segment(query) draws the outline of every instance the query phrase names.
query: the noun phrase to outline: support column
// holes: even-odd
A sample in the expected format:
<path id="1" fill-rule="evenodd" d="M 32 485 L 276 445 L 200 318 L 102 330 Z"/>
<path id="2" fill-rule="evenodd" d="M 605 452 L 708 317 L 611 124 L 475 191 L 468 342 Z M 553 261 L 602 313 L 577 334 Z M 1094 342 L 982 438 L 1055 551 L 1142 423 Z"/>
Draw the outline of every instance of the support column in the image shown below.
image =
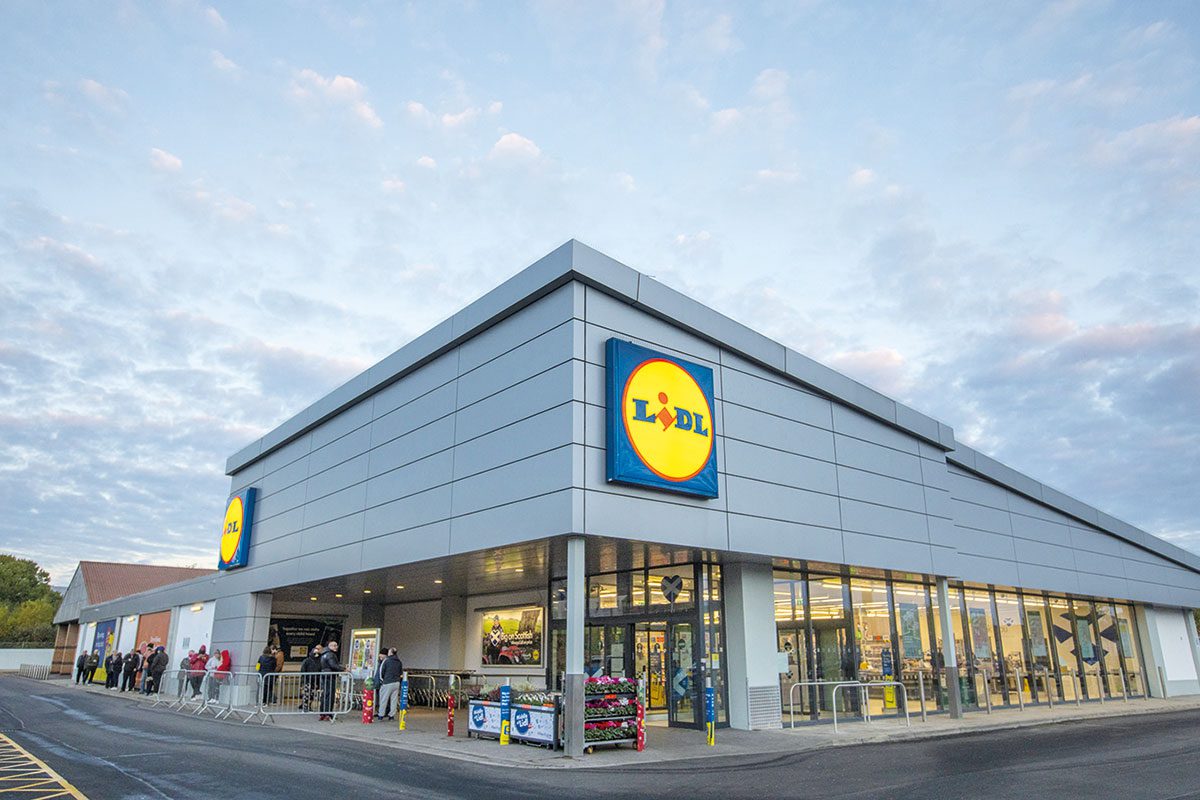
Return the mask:
<path id="1" fill-rule="evenodd" d="M 272 593 L 248 593 L 241 595 L 219 598 L 215 602 L 210 651 L 219 653 L 223 648 L 230 651 L 234 672 L 253 672 L 257 659 L 266 645 L 269 631 L 272 601 Z"/>
<path id="2" fill-rule="evenodd" d="M 567 756 L 581 756 L 584 748 L 584 624 L 586 593 L 585 558 L 585 537 L 573 536 L 567 539 L 567 567 L 566 584 L 567 604 L 566 627 L 566 657 L 564 687 L 564 748 Z"/>
<path id="3" fill-rule="evenodd" d="M 955 648 L 954 632 L 947 578 L 938 576 L 936 586 L 940 624 L 942 631 L 944 673 L 947 686 L 949 712 L 952 719 L 960 719 L 963 715 L 958 669 Z"/>
<path id="4" fill-rule="evenodd" d="M 774 614 L 774 578 L 771 564 L 743 563 L 726 563 L 722 572 L 725 602 L 724 620 L 727 666 L 729 722 L 732 729 L 781 728 L 781 698 L 777 656 L 778 644 Z M 758 710 L 756 714 L 751 713 L 751 706 Z"/>

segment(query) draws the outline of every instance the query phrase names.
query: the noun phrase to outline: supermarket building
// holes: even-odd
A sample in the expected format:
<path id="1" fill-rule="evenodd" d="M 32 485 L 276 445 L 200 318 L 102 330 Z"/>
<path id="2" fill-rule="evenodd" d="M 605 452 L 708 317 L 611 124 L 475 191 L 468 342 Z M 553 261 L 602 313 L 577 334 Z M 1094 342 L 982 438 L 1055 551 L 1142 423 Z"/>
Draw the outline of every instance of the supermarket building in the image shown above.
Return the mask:
<path id="1" fill-rule="evenodd" d="M 852 679 L 926 683 L 933 703 L 950 711 L 1024 702 L 1200 692 L 1200 651 L 1190 609 L 1200 607 L 1200 558 L 956 442 L 952 428 L 831 370 L 578 242 L 570 241 L 229 458 L 226 469 L 244 519 L 225 523 L 221 558 L 244 566 L 82 608 L 80 649 L 146 615 L 169 611 L 171 661 L 202 643 L 232 651 L 235 665 L 251 665 L 267 640 L 283 641 L 293 670 L 310 640 L 378 628 L 384 645 L 397 647 L 408 669 L 467 669 L 565 691 L 568 752 L 582 746 L 582 703 L 575 702 L 586 673 L 647 678 L 649 709 L 671 725 L 702 727 L 702 686 L 715 686 L 718 723 L 741 728 L 779 727 L 791 701 L 803 719 L 823 719 L 834 700 L 827 689 L 795 683 Z"/>

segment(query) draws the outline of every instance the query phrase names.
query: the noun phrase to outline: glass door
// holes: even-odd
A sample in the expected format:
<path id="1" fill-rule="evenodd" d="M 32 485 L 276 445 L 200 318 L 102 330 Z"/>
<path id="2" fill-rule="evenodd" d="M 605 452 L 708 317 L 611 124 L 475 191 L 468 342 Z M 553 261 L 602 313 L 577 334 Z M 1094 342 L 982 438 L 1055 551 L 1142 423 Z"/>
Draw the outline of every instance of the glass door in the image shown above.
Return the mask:
<path id="1" fill-rule="evenodd" d="M 636 677 L 645 679 L 647 692 L 647 712 L 667 711 L 666 622 L 636 623 L 634 628 Z"/>
<path id="2" fill-rule="evenodd" d="M 701 724 L 696 677 L 699 673 L 696 662 L 694 627 L 691 622 L 669 622 L 667 628 L 669 646 L 668 671 L 669 678 L 668 695 L 668 724 L 672 726 L 697 727 Z"/>
<path id="3" fill-rule="evenodd" d="M 797 687 L 793 692 L 791 688 L 796 683 L 809 681 L 808 674 L 808 661 L 806 635 L 803 628 L 779 628 L 777 633 L 778 637 L 778 651 L 787 654 L 788 672 L 780 674 L 782 711 L 786 718 L 790 718 L 790 713 L 793 706 L 797 714 L 808 715 L 811 711 L 810 693 L 813 687 Z"/>

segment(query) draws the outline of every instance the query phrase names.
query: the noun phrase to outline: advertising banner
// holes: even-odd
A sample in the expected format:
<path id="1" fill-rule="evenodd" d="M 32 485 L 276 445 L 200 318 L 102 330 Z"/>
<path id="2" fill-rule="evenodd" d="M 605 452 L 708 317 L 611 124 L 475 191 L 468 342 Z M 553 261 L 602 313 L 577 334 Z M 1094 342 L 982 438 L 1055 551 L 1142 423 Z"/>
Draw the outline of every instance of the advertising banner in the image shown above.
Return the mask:
<path id="1" fill-rule="evenodd" d="M 470 733 L 499 737 L 501 730 L 500 719 L 501 719 L 499 703 L 471 700 L 469 706 L 468 729 Z"/>
<path id="2" fill-rule="evenodd" d="M 355 678 L 364 679 L 373 675 L 376 666 L 381 630 L 377 628 L 370 629 L 353 629 L 349 656 L 346 667 Z"/>
<path id="3" fill-rule="evenodd" d="M 923 659 L 924 651 L 921 639 L 920 610 L 917 604 L 899 603 L 900 612 L 901 642 L 903 658 L 910 659 Z"/>
<path id="4" fill-rule="evenodd" d="M 990 623 L 986 610 L 979 608 L 968 608 L 969 614 L 973 648 L 976 659 L 990 659 L 992 655 L 990 644 Z"/>
<path id="5" fill-rule="evenodd" d="M 1086 618 L 1078 618 L 1075 620 L 1077 645 L 1081 659 L 1090 664 L 1096 662 L 1096 657 L 1092 639 L 1090 620 Z"/>
<path id="6" fill-rule="evenodd" d="M 116 625 L 116 620 L 107 620 L 96 624 L 92 648 L 97 651 L 99 659 L 99 666 L 94 676 L 96 680 L 101 681 L 106 680 L 107 672 L 104 665 L 105 657 L 113 651 Z"/>
<path id="7" fill-rule="evenodd" d="M 316 644 L 325 645 L 331 640 L 335 640 L 342 644 L 342 622 L 338 620 L 326 620 L 306 618 L 272 618 L 268 636 L 268 644 L 278 647 L 284 653 L 286 662 L 301 662 Z"/>
<path id="8" fill-rule="evenodd" d="M 1030 635 L 1030 641 L 1031 655 L 1036 658 L 1044 658 L 1048 656 L 1045 631 L 1043 618 L 1041 612 L 1036 610 L 1028 610 L 1028 623 Z"/>
<path id="9" fill-rule="evenodd" d="M 543 609 L 537 606 L 487 611 L 482 616 L 482 640 L 481 663 L 485 665 L 508 665 L 541 666 L 543 642 Z"/>
<path id="10" fill-rule="evenodd" d="M 556 728 L 556 714 L 554 709 L 540 706 L 514 705 L 511 711 L 511 737 L 518 740 L 554 746 L 555 742 Z"/>

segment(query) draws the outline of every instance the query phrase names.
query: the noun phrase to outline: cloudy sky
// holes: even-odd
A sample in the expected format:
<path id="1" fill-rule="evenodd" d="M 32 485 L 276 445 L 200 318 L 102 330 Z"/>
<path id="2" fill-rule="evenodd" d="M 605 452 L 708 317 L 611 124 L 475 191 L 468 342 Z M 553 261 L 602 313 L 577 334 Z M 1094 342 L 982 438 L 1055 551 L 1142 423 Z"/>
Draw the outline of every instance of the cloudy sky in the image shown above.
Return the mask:
<path id="1" fill-rule="evenodd" d="M 831 3 L 428 3 L 174 3 L 7 3 L 0 12 L 0 514 L 0 549 L 37 559 L 65 582 L 78 558 L 211 565 L 227 488 L 226 456 L 567 239 L 575 237 L 796 348 L 953 425 L 962 441 L 1146 529 L 1200 552 L 1200 51 L 1200 10 L 1191 2 Z"/>

